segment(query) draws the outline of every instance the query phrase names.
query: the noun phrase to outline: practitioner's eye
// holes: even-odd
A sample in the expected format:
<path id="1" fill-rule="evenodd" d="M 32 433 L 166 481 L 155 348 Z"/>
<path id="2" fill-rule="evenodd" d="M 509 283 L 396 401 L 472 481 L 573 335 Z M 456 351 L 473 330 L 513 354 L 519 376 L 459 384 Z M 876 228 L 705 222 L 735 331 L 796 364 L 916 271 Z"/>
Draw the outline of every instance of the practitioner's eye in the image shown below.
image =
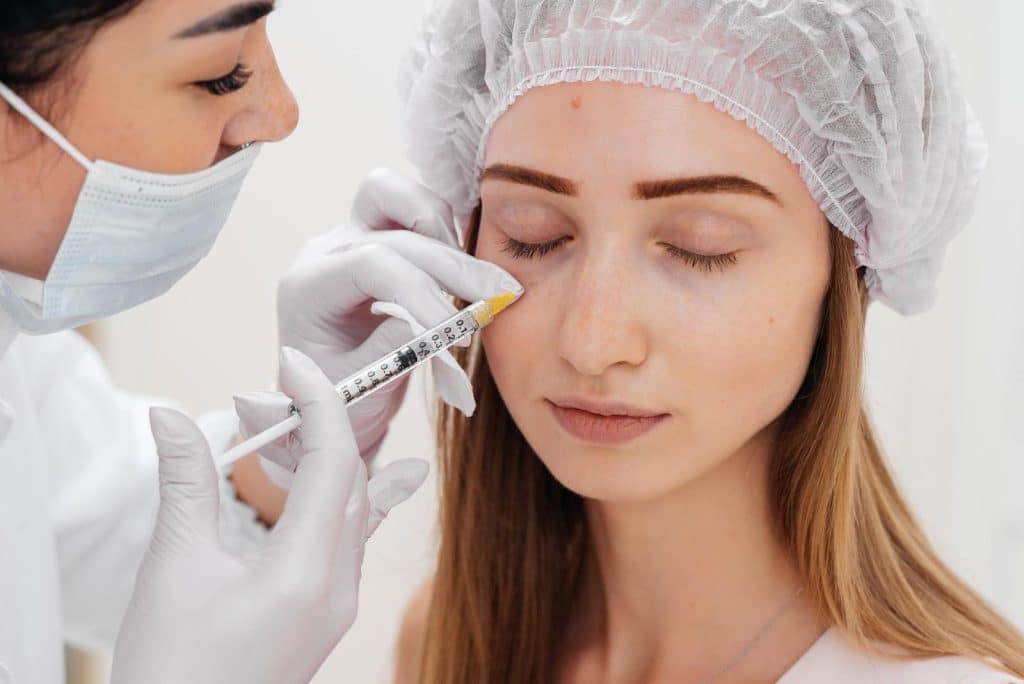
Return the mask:
<path id="1" fill-rule="evenodd" d="M 242 63 L 238 63 L 230 73 L 215 79 L 195 83 L 196 86 L 206 91 L 215 96 L 223 96 L 231 94 L 240 90 L 247 85 L 253 74 L 254 73 Z"/>

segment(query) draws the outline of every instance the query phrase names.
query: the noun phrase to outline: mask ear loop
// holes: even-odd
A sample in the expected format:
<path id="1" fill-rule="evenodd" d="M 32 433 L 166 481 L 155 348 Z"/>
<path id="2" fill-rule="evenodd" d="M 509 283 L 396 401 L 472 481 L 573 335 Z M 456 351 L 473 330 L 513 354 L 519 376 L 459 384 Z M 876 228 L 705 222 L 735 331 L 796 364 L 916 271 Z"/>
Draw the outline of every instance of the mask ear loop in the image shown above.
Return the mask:
<path id="1" fill-rule="evenodd" d="M 24 100 L 4 84 L 0 82 L 0 97 L 6 100 L 12 108 L 23 116 L 53 142 L 88 171 L 92 172 L 96 170 L 94 162 L 81 153 L 66 137 L 41 116 Z"/>

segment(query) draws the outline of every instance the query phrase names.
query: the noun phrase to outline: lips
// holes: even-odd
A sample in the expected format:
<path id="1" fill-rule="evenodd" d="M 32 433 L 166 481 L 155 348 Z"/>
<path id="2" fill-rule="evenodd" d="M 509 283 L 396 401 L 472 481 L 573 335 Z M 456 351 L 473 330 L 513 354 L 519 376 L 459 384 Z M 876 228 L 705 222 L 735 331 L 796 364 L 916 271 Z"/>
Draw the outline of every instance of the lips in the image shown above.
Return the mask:
<path id="1" fill-rule="evenodd" d="M 669 417 L 668 414 L 655 412 L 628 405 L 573 399 L 571 400 L 548 400 L 548 404 L 558 422 L 564 430 L 574 437 L 583 441 L 598 444 L 623 444 L 638 438 L 654 429 Z"/>

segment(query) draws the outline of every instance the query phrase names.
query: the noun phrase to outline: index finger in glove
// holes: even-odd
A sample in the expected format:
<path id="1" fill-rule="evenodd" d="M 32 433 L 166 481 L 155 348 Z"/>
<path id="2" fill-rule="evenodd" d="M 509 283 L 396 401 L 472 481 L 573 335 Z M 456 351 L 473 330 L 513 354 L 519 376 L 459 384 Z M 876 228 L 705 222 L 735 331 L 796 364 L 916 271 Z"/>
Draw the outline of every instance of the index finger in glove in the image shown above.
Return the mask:
<path id="1" fill-rule="evenodd" d="M 495 264 L 479 259 L 460 250 L 449 247 L 427 237 L 410 232 L 390 231 L 356 237 L 346 249 L 352 250 L 370 245 L 387 248 L 431 277 L 447 292 L 465 301 L 474 302 L 509 292 L 521 293 L 524 287 L 510 274 Z"/>
<path id="2" fill-rule="evenodd" d="M 346 513 L 354 487 L 360 475 L 365 479 L 365 472 L 343 403 L 330 382 L 315 363 L 296 350 L 284 349 L 282 353 L 280 383 L 283 391 L 291 396 L 302 417 L 299 437 L 303 453 L 282 515 L 273 532 L 283 548 L 281 562 L 307 564 L 311 572 L 329 568 L 346 526 Z"/>
<path id="3" fill-rule="evenodd" d="M 153 541 L 153 550 L 164 550 L 168 545 L 177 546 L 183 541 L 183 530 L 200 533 L 206 541 L 216 539 L 217 517 L 219 498 L 218 478 L 205 436 L 189 417 L 179 412 L 164 408 L 153 408 L 150 412 L 152 430 L 159 458 L 160 493 L 161 497 L 159 516 L 162 524 L 158 525 Z"/>
<path id="4" fill-rule="evenodd" d="M 375 230 L 402 229 L 411 230 L 456 248 L 460 246 L 451 207 L 441 198 L 422 185 L 390 169 L 376 169 L 369 174 L 358 190 L 353 204 L 352 217 L 354 221 Z"/>
<path id="5" fill-rule="evenodd" d="M 346 245 L 345 251 L 329 255 L 292 273 L 282 282 L 279 294 L 279 309 L 283 314 L 315 310 L 324 321 L 323 325 L 330 325 L 333 318 L 377 301 L 399 302 L 421 320 L 436 324 L 456 313 L 451 301 L 445 298 L 440 286 L 430 274 L 386 246 L 369 242 Z M 431 241 L 437 248 L 441 248 L 438 242 Z"/>

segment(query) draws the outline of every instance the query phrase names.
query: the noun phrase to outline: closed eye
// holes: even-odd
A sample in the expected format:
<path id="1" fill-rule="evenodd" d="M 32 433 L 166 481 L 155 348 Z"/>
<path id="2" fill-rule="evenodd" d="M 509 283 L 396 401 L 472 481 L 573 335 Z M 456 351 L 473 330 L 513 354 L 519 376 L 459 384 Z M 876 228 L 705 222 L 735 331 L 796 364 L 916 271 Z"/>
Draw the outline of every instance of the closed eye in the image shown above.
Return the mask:
<path id="1" fill-rule="evenodd" d="M 723 271 L 730 266 L 735 265 L 738 261 L 736 252 L 717 255 L 705 255 L 691 252 L 667 243 L 659 243 L 671 257 L 682 261 L 691 267 L 708 272 L 717 271 Z M 566 236 L 555 240 L 539 243 L 526 243 L 507 237 L 502 246 L 502 251 L 515 259 L 527 259 L 542 258 L 571 241 L 572 237 Z"/>
<path id="2" fill-rule="evenodd" d="M 518 259 L 523 259 L 540 258 L 552 252 L 571 240 L 570 236 L 565 236 L 556 240 L 540 243 L 525 243 L 509 238 L 505 240 L 502 247 L 502 251 L 508 254 L 513 258 Z"/>
<path id="3" fill-rule="evenodd" d="M 691 252 L 667 243 L 660 243 L 669 255 L 683 261 L 692 267 L 709 272 L 717 270 L 723 271 L 730 266 L 735 265 L 738 261 L 736 252 L 717 255 L 704 255 Z"/>

